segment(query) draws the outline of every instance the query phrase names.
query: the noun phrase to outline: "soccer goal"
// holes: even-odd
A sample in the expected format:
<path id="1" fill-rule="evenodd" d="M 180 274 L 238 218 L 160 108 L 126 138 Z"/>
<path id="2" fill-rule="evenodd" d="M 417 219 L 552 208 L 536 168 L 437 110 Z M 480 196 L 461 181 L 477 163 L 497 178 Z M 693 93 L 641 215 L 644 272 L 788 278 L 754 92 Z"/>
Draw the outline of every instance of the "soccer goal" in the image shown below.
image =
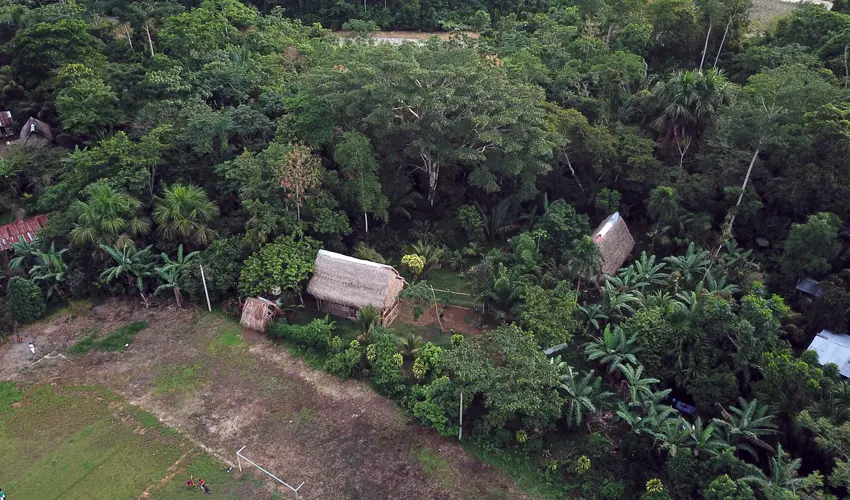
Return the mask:
<path id="1" fill-rule="evenodd" d="M 239 471 L 242 472 L 242 463 L 243 461 L 255 467 L 292 491 L 295 495 L 295 499 L 299 500 L 299 490 L 305 483 L 303 482 L 296 487 L 294 487 L 285 482 L 259 465 L 247 458 L 243 453 L 247 445 L 241 448 L 236 452 Z"/>

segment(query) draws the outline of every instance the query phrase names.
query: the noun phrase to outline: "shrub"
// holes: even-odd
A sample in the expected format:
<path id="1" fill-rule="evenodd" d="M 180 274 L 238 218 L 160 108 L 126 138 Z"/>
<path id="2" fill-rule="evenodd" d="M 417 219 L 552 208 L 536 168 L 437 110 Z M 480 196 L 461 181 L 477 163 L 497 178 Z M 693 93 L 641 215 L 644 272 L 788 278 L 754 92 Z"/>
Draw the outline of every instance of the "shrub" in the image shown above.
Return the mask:
<path id="1" fill-rule="evenodd" d="M 457 435 L 458 431 L 457 420 L 457 399 L 455 395 L 456 389 L 448 377 L 441 377 L 424 386 L 418 385 L 414 387 L 406 401 L 408 408 L 413 416 L 419 419 L 422 424 L 434 428 L 440 435 L 448 437 Z"/>
<path id="2" fill-rule="evenodd" d="M 350 378 L 359 374 L 362 368 L 364 357 L 364 349 L 357 340 L 353 340 L 347 349 L 337 353 L 328 358 L 325 364 L 325 370 L 335 375 L 345 378 Z"/>
<path id="3" fill-rule="evenodd" d="M 268 333 L 271 337 L 285 339 L 307 347 L 324 349 L 328 346 L 334 329 L 334 322 L 331 322 L 327 317 L 323 319 L 316 319 L 305 325 L 295 325 L 282 321 L 276 322 L 269 327 Z"/>
<path id="4" fill-rule="evenodd" d="M 679 497 L 688 498 L 693 496 L 692 491 L 696 486 L 698 476 L 696 459 L 688 453 L 679 453 L 671 458 L 666 462 L 667 476 L 671 484 L 671 490 Z"/>
<path id="5" fill-rule="evenodd" d="M 24 279 L 17 277 L 13 277 L 9 282 L 7 292 L 7 308 L 16 320 L 22 323 L 29 323 L 38 320 L 44 316 L 46 309 L 46 305 L 44 299 L 38 286 Z"/>
<path id="6" fill-rule="evenodd" d="M 364 35 L 373 32 L 381 31 L 379 27 L 374 21 L 357 19 L 352 19 L 342 24 L 342 29 L 346 31 L 352 31 Z"/>
<path id="7" fill-rule="evenodd" d="M 236 318 L 240 317 L 243 305 L 237 298 L 230 298 L 225 300 L 222 304 L 222 310 L 225 315 Z"/>
<path id="8" fill-rule="evenodd" d="M 391 397 L 401 396 L 406 390 L 405 384 L 406 380 L 398 360 L 401 356 L 397 351 L 395 337 L 384 328 L 377 327 L 373 332 L 372 337 L 371 352 L 366 353 L 370 356 L 372 371 L 371 380 L 377 390 L 382 393 Z"/>
<path id="9" fill-rule="evenodd" d="M 440 362 L 443 351 L 441 347 L 437 346 L 430 342 L 428 342 L 419 349 L 414 363 L 413 370 L 414 376 L 419 380 L 424 379 L 426 375 L 430 372 L 435 375 L 439 375 L 441 368 Z"/>
<path id="10" fill-rule="evenodd" d="M 245 261 L 239 276 L 239 292 L 244 296 L 252 296 L 267 293 L 273 293 L 278 295 L 285 290 L 292 290 L 300 293 L 301 284 L 306 281 L 313 268 L 319 242 L 307 237 L 297 241 L 293 237 L 279 238 L 273 243 L 264 246 Z"/>
<path id="11" fill-rule="evenodd" d="M 425 258 L 419 255 L 413 254 L 409 254 L 402 257 L 401 263 L 410 269 L 414 276 L 421 274 L 424 269 L 426 262 Z"/>
<path id="12" fill-rule="evenodd" d="M 624 498 L 624 494 L 625 488 L 623 484 L 615 481 L 607 481 L 601 489 L 599 493 L 601 498 L 607 500 L 618 500 Z"/>
<path id="13" fill-rule="evenodd" d="M 464 205 L 459 208 L 458 215 L 458 220 L 466 233 L 470 241 L 484 241 L 484 223 L 480 212 L 475 206 L 469 205 Z"/>
<path id="14" fill-rule="evenodd" d="M 577 475 L 583 475 L 588 472 L 591 468 L 592 464 L 591 460 L 587 456 L 583 455 L 576 460 L 573 468 L 573 472 Z"/>

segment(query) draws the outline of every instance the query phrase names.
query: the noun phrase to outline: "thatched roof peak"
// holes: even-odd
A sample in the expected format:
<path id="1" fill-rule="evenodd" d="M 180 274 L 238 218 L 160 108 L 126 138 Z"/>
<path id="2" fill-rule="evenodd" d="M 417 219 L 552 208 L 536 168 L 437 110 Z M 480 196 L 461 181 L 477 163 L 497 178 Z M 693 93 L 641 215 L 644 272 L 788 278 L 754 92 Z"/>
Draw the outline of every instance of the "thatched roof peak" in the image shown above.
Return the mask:
<path id="1" fill-rule="evenodd" d="M 390 308 L 405 285 L 403 279 L 393 267 L 324 250 L 319 250 L 314 267 L 314 273 L 307 287 L 307 292 L 318 299 L 357 308 L 372 305 L 379 308 Z"/>
<path id="2" fill-rule="evenodd" d="M 629 256 L 635 244 L 634 240 L 622 216 L 617 211 L 603 221 L 592 234 L 591 238 L 598 246 L 603 259 L 602 273 L 606 274 L 615 274 Z"/>

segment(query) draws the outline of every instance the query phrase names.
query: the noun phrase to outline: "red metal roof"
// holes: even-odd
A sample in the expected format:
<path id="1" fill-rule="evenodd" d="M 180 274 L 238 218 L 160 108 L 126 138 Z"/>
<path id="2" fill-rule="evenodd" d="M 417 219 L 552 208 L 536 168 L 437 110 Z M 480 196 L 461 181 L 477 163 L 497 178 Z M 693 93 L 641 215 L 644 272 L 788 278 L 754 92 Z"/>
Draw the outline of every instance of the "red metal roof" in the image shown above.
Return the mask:
<path id="1" fill-rule="evenodd" d="M 11 244 L 17 242 L 19 237 L 23 237 L 27 242 L 32 241 L 39 229 L 45 225 L 47 221 L 47 215 L 39 215 L 34 217 L 22 220 L 6 225 L 0 227 L 0 251 L 9 250 Z"/>

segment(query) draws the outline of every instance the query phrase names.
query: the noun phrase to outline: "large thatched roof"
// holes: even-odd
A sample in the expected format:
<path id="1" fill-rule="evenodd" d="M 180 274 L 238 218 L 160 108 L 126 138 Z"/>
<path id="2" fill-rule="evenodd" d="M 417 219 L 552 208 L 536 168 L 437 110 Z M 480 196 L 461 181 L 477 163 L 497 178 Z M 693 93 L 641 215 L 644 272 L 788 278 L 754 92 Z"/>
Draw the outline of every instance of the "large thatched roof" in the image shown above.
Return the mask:
<path id="1" fill-rule="evenodd" d="M 615 274 L 631 253 L 635 243 L 633 238 L 623 218 L 617 212 L 605 219 L 596 229 L 592 235 L 592 239 L 598 246 L 603 259 L 602 273 L 606 274 Z"/>
<path id="2" fill-rule="evenodd" d="M 392 267 L 319 249 L 314 268 L 314 273 L 306 290 L 318 299 L 357 308 L 371 305 L 381 308 L 390 308 L 403 288 L 404 282 L 398 272 Z"/>
<path id="3" fill-rule="evenodd" d="M 44 122 L 33 117 L 31 117 L 22 128 L 20 134 L 20 142 L 26 145 L 31 135 L 35 134 L 41 136 L 48 142 L 53 142 L 53 134 L 49 126 Z"/>

